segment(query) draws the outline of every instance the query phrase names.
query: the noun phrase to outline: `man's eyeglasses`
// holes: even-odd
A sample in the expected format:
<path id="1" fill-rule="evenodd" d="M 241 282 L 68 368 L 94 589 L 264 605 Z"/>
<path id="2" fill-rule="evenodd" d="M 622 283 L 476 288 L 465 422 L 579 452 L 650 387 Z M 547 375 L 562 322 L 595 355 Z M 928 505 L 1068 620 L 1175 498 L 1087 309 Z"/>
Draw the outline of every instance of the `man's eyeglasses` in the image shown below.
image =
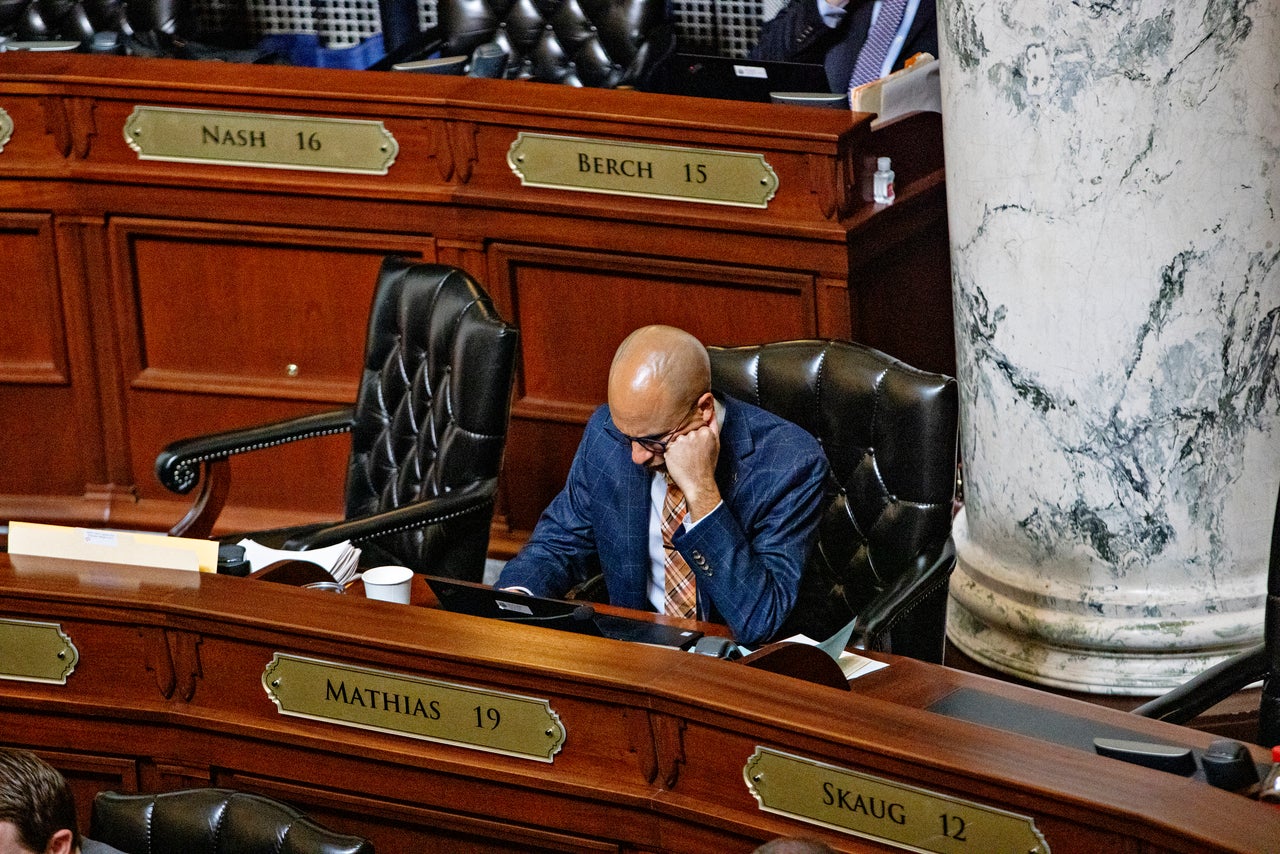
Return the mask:
<path id="1" fill-rule="evenodd" d="M 664 455 L 670 444 L 677 438 L 677 434 L 687 425 L 683 423 L 670 431 L 642 436 L 633 436 L 623 433 L 611 424 L 606 425 L 605 430 L 615 439 L 628 447 L 633 443 L 638 445 L 645 450 L 656 455 Z M 686 422 L 689 415 L 697 410 L 697 401 L 686 415 Z"/>

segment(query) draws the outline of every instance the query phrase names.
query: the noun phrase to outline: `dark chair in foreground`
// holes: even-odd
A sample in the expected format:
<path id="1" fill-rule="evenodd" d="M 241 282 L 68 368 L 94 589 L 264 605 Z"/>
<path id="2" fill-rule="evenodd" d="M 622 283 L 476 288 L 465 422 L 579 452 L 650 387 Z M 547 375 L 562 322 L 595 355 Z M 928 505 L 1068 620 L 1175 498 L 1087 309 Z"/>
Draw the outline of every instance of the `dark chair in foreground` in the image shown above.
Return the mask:
<path id="1" fill-rule="evenodd" d="M 1212 667 L 1175 689 L 1135 709 L 1134 714 L 1180 724 L 1185 724 L 1238 691 L 1259 680 L 1263 681 L 1256 743 L 1269 747 L 1280 744 L 1280 498 L 1278 498 L 1272 532 L 1264 622 L 1264 641 Z"/>
<path id="2" fill-rule="evenodd" d="M 817 543 L 802 580 L 799 598 L 781 637 L 801 632 L 821 641 L 857 617 L 852 642 L 863 648 L 886 651 L 938 663 L 942 661 L 947 585 L 956 559 L 950 538 L 956 482 L 958 397 L 954 379 L 915 369 L 874 349 L 848 342 L 808 340 L 729 348 L 710 347 L 713 389 L 761 407 L 799 425 L 818 438 L 832 467 L 828 488 L 831 500 L 820 525 Z"/>
<path id="3" fill-rule="evenodd" d="M 419 30 L 416 0 L 380 0 L 379 5 L 386 57 L 371 68 L 384 71 L 404 62 L 432 57 L 473 56 L 478 47 L 490 44 L 506 54 L 501 77 L 601 88 L 644 87 L 650 76 L 672 53 L 675 42 L 666 0 L 599 0 L 589 3 L 554 0 L 543 3 L 512 3 L 501 0 L 441 0 L 437 6 L 438 25 L 424 32 Z"/>
<path id="4" fill-rule="evenodd" d="M 397 563 L 431 574 L 477 581 L 482 578 L 493 505 L 508 426 L 518 332 L 499 317 L 485 291 L 463 271 L 448 267 L 389 258 L 382 265 L 370 315 L 363 374 L 355 407 L 174 442 L 156 458 L 156 476 L 170 490 L 187 494 L 200 480 L 202 488 L 191 511 L 169 533 L 188 537 L 208 537 L 225 500 L 230 480 L 229 456 L 313 437 L 350 432 L 352 442 L 346 478 L 344 521 L 249 535 L 261 542 L 294 549 L 318 548 L 350 539 L 363 550 L 362 564 Z"/>
<path id="5" fill-rule="evenodd" d="M 259 795 L 209 788 L 154 794 L 99 793 L 94 800 L 89 838 L 112 846 L 128 854 L 373 854 L 374 848 L 365 838 L 330 832 L 290 806 Z"/>

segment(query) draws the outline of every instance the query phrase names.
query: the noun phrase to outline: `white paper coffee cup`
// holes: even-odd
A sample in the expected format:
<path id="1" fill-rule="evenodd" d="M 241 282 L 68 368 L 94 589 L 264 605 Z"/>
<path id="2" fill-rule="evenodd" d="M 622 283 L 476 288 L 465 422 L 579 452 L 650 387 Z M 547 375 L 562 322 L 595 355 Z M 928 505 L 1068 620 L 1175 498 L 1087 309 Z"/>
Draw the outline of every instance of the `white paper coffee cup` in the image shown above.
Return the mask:
<path id="1" fill-rule="evenodd" d="M 411 569 L 402 566 L 389 565 L 363 570 L 362 577 L 366 598 L 407 604 L 410 600 L 410 590 L 413 573 Z"/>

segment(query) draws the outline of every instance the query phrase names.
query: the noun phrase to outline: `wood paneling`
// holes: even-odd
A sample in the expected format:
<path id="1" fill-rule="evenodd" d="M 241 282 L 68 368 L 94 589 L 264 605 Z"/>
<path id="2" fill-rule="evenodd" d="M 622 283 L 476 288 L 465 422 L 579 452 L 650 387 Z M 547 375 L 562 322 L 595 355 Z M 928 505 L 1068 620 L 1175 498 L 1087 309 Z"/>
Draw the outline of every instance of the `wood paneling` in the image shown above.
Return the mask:
<path id="1" fill-rule="evenodd" d="M 858 678 L 847 692 L 703 656 L 449 613 L 224 576 L 0 556 L 0 616 L 56 621 L 77 646 L 80 660 L 64 686 L 0 680 L 0 741 L 36 749 L 76 776 L 82 796 L 94 787 L 159 790 L 208 783 L 259 792 L 291 802 L 335 829 L 367 835 L 379 851 L 604 851 L 744 854 L 775 835 L 812 835 L 845 852 L 884 852 L 880 843 L 761 810 L 742 777 L 747 760 L 761 746 L 1023 816 L 1033 822 L 1054 854 L 1270 852 L 1280 835 L 1280 811 L 1205 782 L 1119 762 L 1059 739 L 1063 720 L 1079 733 L 1098 732 L 1204 750 L 1213 736 L 1090 704 L 913 660 L 885 656 L 890 666 Z M 550 763 L 281 714 L 263 689 L 262 674 L 277 651 L 546 700 L 566 730 L 566 741 Z M 1050 719 L 1042 737 L 1017 725 L 979 724 L 930 709 L 957 692 L 980 696 L 998 710 L 1014 704 Z"/>
<path id="2" fill-rule="evenodd" d="M 800 108 L 459 78 L 74 55 L 0 55 L 0 104 L 15 121 L 15 134 L 0 156 L 0 249 L 16 269 L 4 286 L 15 311 L 0 319 L 0 434 L 13 443 L 0 467 L 0 517 L 164 528 L 181 514 L 185 500 L 162 492 L 150 472 L 156 451 L 173 439 L 351 402 L 356 387 L 370 295 L 379 258 L 390 253 L 460 265 L 490 289 L 500 311 L 521 328 L 520 374 L 498 516 L 516 544 L 562 484 L 581 426 L 604 395 L 604 377 L 616 342 L 637 326 L 655 321 L 683 326 L 710 343 L 728 344 L 813 336 L 854 336 L 923 368 L 949 370 L 950 308 L 939 128 L 935 120 L 872 135 L 867 116 Z M 123 126 L 137 105 L 382 121 L 400 148 L 386 176 L 143 160 L 124 140 Z M 760 154 L 779 177 L 778 192 L 765 209 L 526 187 L 506 162 L 509 148 L 523 132 Z M 341 440 L 314 449 L 273 451 L 236 463 L 233 491 L 220 529 L 314 520 L 334 513 L 345 469 Z M 885 210 L 862 198 L 863 172 L 880 153 L 894 156 L 899 202 Z"/>

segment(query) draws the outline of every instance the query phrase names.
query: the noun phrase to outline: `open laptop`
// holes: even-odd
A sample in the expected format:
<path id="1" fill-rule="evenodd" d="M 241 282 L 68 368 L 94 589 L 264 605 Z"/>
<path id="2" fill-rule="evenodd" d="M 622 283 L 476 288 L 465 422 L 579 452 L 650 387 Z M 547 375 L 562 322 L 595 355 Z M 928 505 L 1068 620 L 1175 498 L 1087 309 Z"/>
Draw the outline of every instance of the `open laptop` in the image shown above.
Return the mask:
<path id="1" fill-rule="evenodd" d="M 424 577 L 444 609 L 453 612 L 627 641 L 685 649 L 692 647 L 703 634 L 698 631 L 618 615 L 597 613 L 591 604 L 530 596 L 480 585 L 429 576 Z"/>
<path id="2" fill-rule="evenodd" d="M 763 102 L 770 102 L 772 92 L 797 92 L 830 93 L 825 67 L 820 64 L 785 62 L 678 53 L 671 60 L 671 93 L 690 96 Z"/>

